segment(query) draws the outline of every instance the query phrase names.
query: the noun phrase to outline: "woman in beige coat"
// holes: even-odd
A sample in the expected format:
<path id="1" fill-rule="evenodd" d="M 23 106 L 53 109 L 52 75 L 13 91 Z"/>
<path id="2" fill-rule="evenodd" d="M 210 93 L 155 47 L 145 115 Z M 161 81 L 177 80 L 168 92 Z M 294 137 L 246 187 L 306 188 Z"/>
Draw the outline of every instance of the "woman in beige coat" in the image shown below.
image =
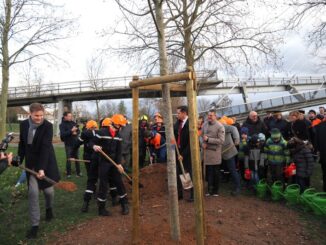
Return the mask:
<path id="1" fill-rule="evenodd" d="M 224 126 L 216 120 L 216 112 L 212 109 L 208 114 L 208 120 L 204 123 L 202 132 L 203 142 L 202 146 L 203 150 L 203 160 L 206 170 L 206 179 L 208 183 L 208 191 L 206 196 L 218 196 L 219 184 L 219 174 L 221 162 L 221 154 L 222 146 L 224 142 L 225 134 Z"/>

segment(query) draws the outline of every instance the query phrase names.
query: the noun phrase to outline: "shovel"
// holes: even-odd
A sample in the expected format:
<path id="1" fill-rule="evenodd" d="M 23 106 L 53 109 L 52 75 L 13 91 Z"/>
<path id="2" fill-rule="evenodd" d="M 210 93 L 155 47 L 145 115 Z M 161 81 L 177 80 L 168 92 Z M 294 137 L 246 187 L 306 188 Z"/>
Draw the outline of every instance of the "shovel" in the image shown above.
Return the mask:
<path id="1" fill-rule="evenodd" d="M 182 173 L 182 174 L 179 175 L 182 185 L 185 190 L 193 188 L 193 184 L 189 173 L 186 173 L 184 168 L 182 160 L 179 159 L 179 158 L 181 155 L 177 146 L 176 145 L 176 149 L 178 157 L 178 158 L 180 165 Z"/>
<path id="2" fill-rule="evenodd" d="M 118 169 L 119 169 L 118 166 L 118 164 L 111 158 L 102 150 L 99 150 L 99 151 L 102 155 L 103 156 L 108 160 Z M 132 178 L 123 170 L 122 174 L 129 180 L 128 182 L 131 186 L 132 184 Z M 142 188 L 144 187 L 143 184 L 139 183 L 139 187 Z"/>
<path id="3" fill-rule="evenodd" d="M 77 188 L 76 184 L 72 182 L 64 181 L 57 182 L 50 178 L 46 176 L 42 179 L 49 183 L 55 186 L 56 188 L 64 190 L 69 192 L 73 192 L 77 190 Z M 28 168 L 21 165 L 18 167 L 35 176 L 39 175 L 38 174 L 37 172 L 33 170 Z"/>
<path id="4" fill-rule="evenodd" d="M 149 148 L 150 147 L 146 147 L 146 149 L 148 153 L 149 157 L 150 165 L 153 165 L 153 162 L 151 158 L 151 154 Z"/>
<path id="5" fill-rule="evenodd" d="M 69 161 L 78 162 L 90 163 L 90 160 L 85 160 L 72 158 L 68 158 Z"/>

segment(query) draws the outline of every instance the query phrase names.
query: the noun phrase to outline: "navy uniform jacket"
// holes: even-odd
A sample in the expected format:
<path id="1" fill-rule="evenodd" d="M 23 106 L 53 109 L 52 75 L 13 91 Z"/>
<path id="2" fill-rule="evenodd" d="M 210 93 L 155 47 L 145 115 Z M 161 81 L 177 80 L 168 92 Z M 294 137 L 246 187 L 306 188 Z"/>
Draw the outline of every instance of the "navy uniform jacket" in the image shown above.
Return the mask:
<path id="1" fill-rule="evenodd" d="M 121 147 L 122 139 L 119 134 L 119 132 L 116 132 L 116 134 L 113 138 L 108 127 L 104 127 L 98 131 L 95 137 L 91 140 L 90 145 L 93 148 L 94 145 L 98 145 L 101 146 L 103 151 L 112 159 L 118 164 L 121 164 L 122 156 L 122 149 Z M 97 153 L 102 157 L 100 157 L 101 161 L 103 161 L 110 162 L 104 158 L 101 154 L 101 153 Z"/>

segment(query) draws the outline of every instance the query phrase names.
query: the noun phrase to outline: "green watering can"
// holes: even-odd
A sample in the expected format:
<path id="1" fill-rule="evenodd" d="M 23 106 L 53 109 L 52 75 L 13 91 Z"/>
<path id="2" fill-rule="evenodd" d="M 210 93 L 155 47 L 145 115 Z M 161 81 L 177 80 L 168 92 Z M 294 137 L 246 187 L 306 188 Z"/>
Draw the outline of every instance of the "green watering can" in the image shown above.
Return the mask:
<path id="1" fill-rule="evenodd" d="M 283 188 L 283 183 L 280 181 L 275 181 L 271 187 L 270 189 L 271 193 L 271 197 L 273 201 L 277 201 L 281 199 L 282 198 Z"/>
<path id="2" fill-rule="evenodd" d="M 310 205 L 312 209 L 316 215 L 326 215 L 326 192 L 318 192 L 314 194 L 311 199 Z"/>
<path id="3" fill-rule="evenodd" d="M 264 199 L 266 197 L 267 191 L 267 186 L 268 188 L 267 184 L 266 179 L 263 179 L 259 180 L 259 181 L 256 186 L 256 192 L 258 197 L 262 199 Z"/>
<path id="4" fill-rule="evenodd" d="M 309 188 L 307 189 L 301 194 L 300 199 L 301 204 L 304 206 L 304 210 L 307 211 L 311 210 L 311 203 L 310 205 L 312 198 L 316 192 L 315 188 Z"/>
<path id="5" fill-rule="evenodd" d="M 296 204 L 299 202 L 300 198 L 300 186 L 297 184 L 290 184 L 292 185 L 288 185 L 283 194 L 284 198 L 286 199 L 287 203 L 291 205 Z"/>

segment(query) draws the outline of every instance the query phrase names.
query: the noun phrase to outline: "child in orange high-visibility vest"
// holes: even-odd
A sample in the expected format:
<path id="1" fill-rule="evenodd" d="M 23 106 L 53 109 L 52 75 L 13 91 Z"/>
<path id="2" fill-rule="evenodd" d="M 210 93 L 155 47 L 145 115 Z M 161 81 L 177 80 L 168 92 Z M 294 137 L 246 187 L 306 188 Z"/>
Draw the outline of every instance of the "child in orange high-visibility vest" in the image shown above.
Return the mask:
<path id="1" fill-rule="evenodd" d="M 166 163 L 167 157 L 166 145 L 165 138 L 161 136 L 161 134 L 155 131 L 146 131 L 145 134 L 146 141 L 148 142 L 148 145 L 150 153 L 150 157 L 152 157 L 154 161 L 152 162 L 165 163 Z M 155 158 L 156 155 L 156 161 L 154 160 Z"/>

